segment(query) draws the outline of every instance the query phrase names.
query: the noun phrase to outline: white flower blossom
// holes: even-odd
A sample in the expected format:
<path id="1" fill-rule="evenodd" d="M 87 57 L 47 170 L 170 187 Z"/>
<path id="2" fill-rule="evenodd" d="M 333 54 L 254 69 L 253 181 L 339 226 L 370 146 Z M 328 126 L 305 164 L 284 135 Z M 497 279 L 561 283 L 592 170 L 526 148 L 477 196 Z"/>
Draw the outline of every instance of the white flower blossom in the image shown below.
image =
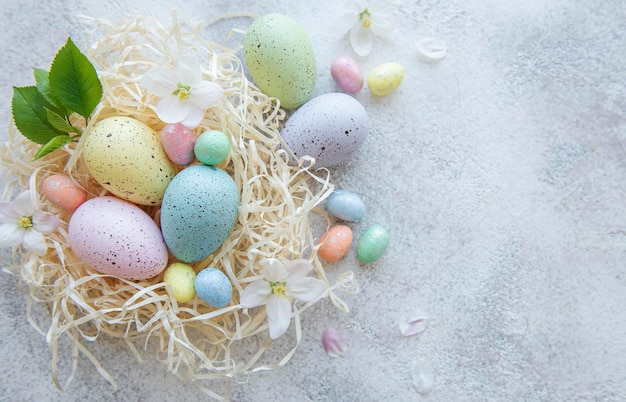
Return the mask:
<path id="1" fill-rule="evenodd" d="M 349 32 L 350 43 L 355 52 L 360 56 L 367 56 L 371 51 L 374 36 L 389 37 L 394 28 L 394 24 L 391 20 L 392 13 L 397 9 L 397 5 L 389 1 L 381 0 L 354 0 L 350 2 L 350 8 L 345 13 L 341 15 L 337 26 L 342 29 L 342 33 Z"/>
<path id="2" fill-rule="evenodd" d="M 158 117 L 166 123 L 176 123 L 180 122 L 188 128 L 196 128 L 203 119 L 205 110 L 223 96 L 223 89 L 217 84 L 213 82 L 202 80 L 202 72 L 198 59 L 192 55 L 185 55 L 175 61 L 173 69 L 162 67 L 156 67 L 147 72 L 140 83 L 150 92 L 162 98 L 157 105 L 156 110 Z"/>
<path id="3" fill-rule="evenodd" d="M 53 215 L 47 212 L 37 211 L 31 201 L 29 191 L 24 191 L 13 201 L 0 202 L 0 247 L 10 247 L 22 245 L 28 250 L 36 255 L 40 256 L 45 255 L 48 247 L 45 237 L 43 235 L 51 232 L 57 229 L 60 224 L 59 220 Z"/>
<path id="4" fill-rule="evenodd" d="M 324 293 L 325 289 L 324 283 L 317 279 L 306 276 L 313 267 L 307 260 L 300 259 L 289 261 L 284 264 L 275 259 L 265 259 L 260 262 L 263 266 L 261 274 L 263 278 L 250 283 L 241 293 L 240 303 L 243 307 L 250 308 L 265 305 L 268 318 L 270 337 L 276 339 L 286 332 L 290 324 L 291 318 L 291 298 L 304 303 L 315 299 Z"/>

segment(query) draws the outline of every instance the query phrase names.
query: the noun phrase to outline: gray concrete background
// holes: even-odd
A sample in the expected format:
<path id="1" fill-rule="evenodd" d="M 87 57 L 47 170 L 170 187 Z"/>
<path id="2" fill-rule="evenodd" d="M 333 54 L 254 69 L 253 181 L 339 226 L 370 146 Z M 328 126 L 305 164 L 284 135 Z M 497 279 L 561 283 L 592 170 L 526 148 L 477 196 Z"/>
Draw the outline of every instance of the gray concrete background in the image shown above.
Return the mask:
<path id="1" fill-rule="evenodd" d="M 372 128 L 367 141 L 355 157 L 332 172 L 335 184 L 363 195 L 369 214 L 352 228 L 356 235 L 372 222 L 387 225 L 393 240 L 384 257 L 369 266 L 359 265 L 353 248 L 344 260 L 328 269 L 355 271 L 363 290 L 347 301 L 353 311 L 346 316 L 324 300 L 306 312 L 303 322 L 304 341 L 292 360 L 280 370 L 256 374 L 232 386 L 234 401 L 522 400 L 557 401 L 626 400 L 626 274 L 626 95 L 624 90 L 626 55 L 626 9 L 622 1 L 568 0 L 443 0 L 434 2 L 404 2 L 396 16 L 398 29 L 390 41 L 376 41 L 372 55 L 359 60 L 366 73 L 382 62 L 398 61 L 406 67 L 406 79 L 396 93 L 377 100 L 365 89 L 356 96 L 369 112 Z M 113 20 L 139 14 L 155 16 L 169 24 L 171 7 L 198 20 L 233 11 L 280 12 L 294 17 L 308 32 L 317 55 L 318 74 L 317 95 L 337 90 L 329 74 L 329 64 L 336 55 L 351 54 L 347 41 L 329 30 L 342 2 L 226 1 L 139 0 L 132 2 L 3 0 L 0 15 L 0 121 L 9 122 L 11 85 L 30 85 L 32 66 L 46 67 L 69 34 L 80 42 L 86 34 L 75 15 L 84 14 Z M 120 386 L 115 391 L 86 360 L 80 362 L 77 377 L 64 394 L 55 389 L 50 379 L 51 350 L 25 319 L 26 301 L 15 277 L 0 273 L 0 400 L 126 400 L 207 400 L 196 387 L 174 378 L 152 357 L 150 344 L 143 364 L 136 361 L 123 343 L 103 337 L 90 347 Z M 432 65 L 419 62 L 413 45 L 416 40 L 434 35 L 448 43 L 449 54 L 441 63 Z M 417 337 L 401 338 L 396 323 L 399 316 L 419 307 L 430 316 L 428 329 Z M 417 357 L 434 365 L 434 387 L 427 396 L 416 394 L 408 370 Z M 320 345 L 320 334 L 328 326 L 334 326 L 345 336 L 346 358 L 329 360 Z M 220 22 L 214 39 L 219 42 L 231 26 L 246 29 L 249 19 Z M 35 319 L 45 323 L 45 309 L 35 307 Z M 68 373 L 69 364 L 64 364 L 60 376 Z M 224 384 L 215 383 L 215 390 L 224 391 Z"/>

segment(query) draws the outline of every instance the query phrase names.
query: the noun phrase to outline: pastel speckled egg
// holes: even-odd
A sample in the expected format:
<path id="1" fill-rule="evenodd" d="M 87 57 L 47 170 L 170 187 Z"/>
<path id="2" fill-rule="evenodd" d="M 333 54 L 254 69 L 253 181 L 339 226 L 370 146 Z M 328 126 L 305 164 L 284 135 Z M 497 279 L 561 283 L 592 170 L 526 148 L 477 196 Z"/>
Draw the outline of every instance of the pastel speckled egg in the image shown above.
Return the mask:
<path id="1" fill-rule="evenodd" d="M 336 225 L 332 227 L 320 237 L 319 242 L 320 246 L 318 250 L 318 254 L 323 260 L 331 262 L 337 261 L 345 256 L 349 250 L 352 243 L 352 231 L 347 225 Z"/>
<path id="2" fill-rule="evenodd" d="M 166 267 L 168 260 L 168 254 L 167 249 L 158 226 L 144 211 L 134 204 L 109 196 L 93 198 L 85 202 L 73 213 L 68 226 L 68 241 L 75 254 L 86 264 L 92 267 L 101 273 L 131 280 L 141 280 L 153 277 L 162 272 Z"/>
<path id="3" fill-rule="evenodd" d="M 230 301 L 232 297 L 232 286 L 227 276 L 219 270 L 214 268 L 207 268 L 200 271 L 197 275 L 195 281 L 195 290 L 199 297 L 209 305 L 217 308 L 221 308 L 227 305 Z"/>
<path id="4" fill-rule="evenodd" d="M 174 123 L 172 124 L 168 124 L 161 130 L 160 137 L 162 146 L 169 159 L 177 165 L 186 166 L 190 164 L 195 160 L 194 147 L 196 139 L 191 129 L 188 128 L 181 123 Z"/>
<path id="5" fill-rule="evenodd" d="M 367 227 L 360 237 L 357 243 L 357 256 L 360 261 L 364 263 L 370 263 L 375 261 L 382 256 L 388 245 L 390 240 L 390 236 L 387 230 L 382 225 L 372 225 Z"/>
<path id="6" fill-rule="evenodd" d="M 252 78 L 261 91 L 269 96 L 278 98 L 282 107 L 294 110 L 312 98 L 315 87 L 316 79 L 316 65 L 315 56 L 312 45 L 306 33 L 300 25 L 290 17 L 279 14 L 269 14 L 258 19 L 250 25 L 245 35 L 243 52 L 246 64 Z"/>
<path id="7" fill-rule="evenodd" d="M 48 177 L 43 181 L 42 188 L 44 194 L 47 199 L 55 205 L 64 210 L 69 211 L 73 211 L 86 201 L 87 197 L 87 192 L 73 182 L 69 176 L 55 174 Z"/>
<path id="8" fill-rule="evenodd" d="M 331 67 L 331 75 L 332 77 L 339 87 L 348 92 L 354 93 L 359 91 L 363 85 L 363 74 L 361 68 L 355 60 L 348 56 L 341 56 L 332 61 Z"/>
<path id="9" fill-rule="evenodd" d="M 285 142 L 298 159 L 306 155 L 315 158 L 317 167 L 326 167 L 338 164 L 349 158 L 355 153 L 365 140 L 369 127 L 367 114 L 363 106 L 351 96 L 341 93 L 328 93 L 316 97 L 302 106 L 292 114 L 285 124 L 280 133 Z"/>
<path id="10" fill-rule="evenodd" d="M 87 135 L 83 150 L 83 157 L 86 165 L 93 178 L 106 189 L 120 198 L 142 205 L 160 205 L 166 188 L 177 172 L 176 165 L 169 160 L 161 145 L 160 139 L 156 132 L 142 122 L 129 117 L 110 117 L 97 122 Z"/>
<path id="11" fill-rule="evenodd" d="M 239 199 L 239 191 L 234 181 L 225 171 L 211 166 L 201 165 L 193 165 L 181 171 L 172 181 L 165 192 L 161 209 L 161 229 L 168 248 L 177 259 L 184 262 L 195 262 L 206 258 L 219 248 L 230 233 L 238 217 Z"/>
<path id="12" fill-rule="evenodd" d="M 329 213 L 342 220 L 355 222 L 360 220 L 365 214 L 365 205 L 358 195 L 345 189 L 339 189 L 332 192 L 328 197 L 326 206 Z"/>
<path id="13" fill-rule="evenodd" d="M 164 273 L 163 281 L 171 286 L 174 298 L 180 303 L 187 302 L 193 299 L 196 293 L 195 290 L 195 279 L 196 275 L 194 269 L 190 266 L 184 263 L 176 262 L 167 267 Z"/>
<path id="14" fill-rule="evenodd" d="M 400 64 L 395 62 L 388 62 L 380 65 L 370 72 L 367 79 L 368 87 L 373 94 L 379 96 L 384 96 L 389 94 L 396 90 L 403 80 L 404 79 L 405 71 L 404 67 Z"/>
<path id="15" fill-rule="evenodd" d="M 216 165 L 222 162 L 228 157 L 230 150 L 230 142 L 227 136 L 223 132 L 216 130 L 210 130 L 201 134 L 197 140 L 194 149 L 195 156 L 200 162 L 206 165 Z"/>

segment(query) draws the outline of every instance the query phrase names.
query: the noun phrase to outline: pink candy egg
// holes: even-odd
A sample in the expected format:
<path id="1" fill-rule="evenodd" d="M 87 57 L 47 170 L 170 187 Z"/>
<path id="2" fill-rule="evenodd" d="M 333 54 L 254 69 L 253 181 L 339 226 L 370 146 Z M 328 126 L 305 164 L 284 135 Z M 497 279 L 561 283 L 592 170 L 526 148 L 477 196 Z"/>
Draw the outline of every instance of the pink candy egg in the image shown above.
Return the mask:
<path id="1" fill-rule="evenodd" d="M 352 243 L 352 231 L 347 225 L 336 225 L 332 227 L 320 237 L 318 244 L 321 244 L 318 250 L 318 255 L 324 260 L 330 262 L 337 261 L 345 256 L 349 250 Z"/>
<path id="2" fill-rule="evenodd" d="M 73 211 L 86 201 L 87 197 L 87 193 L 77 185 L 67 176 L 58 174 L 47 177 L 42 184 L 44 196 L 55 205 L 64 210 L 69 211 Z"/>
<path id="3" fill-rule="evenodd" d="M 162 146 L 166 154 L 171 161 L 178 165 L 185 166 L 190 164 L 195 160 L 194 149 L 196 139 L 191 130 L 180 123 L 166 125 L 162 130 L 160 135 Z"/>
<path id="4" fill-rule="evenodd" d="M 81 205 L 73 214 L 68 225 L 68 241 L 73 251 L 80 260 L 101 273 L 131 280 L 141 280 L 154 277 L 165 269 L 168 262 L 168 251 L 159 228 L 149 215 L 136 205 L 111 196 L 91 198 Z"/>
<path id="5" fill-rule="evenodd" d="M 360 67 L 355 60 L 347 56 L 340 56 L 333 61 L 331 65 L 331 75 L 339 87 L 348 92 L 354 93 L 359 91 L 363 85 L 363 75 Z"/>

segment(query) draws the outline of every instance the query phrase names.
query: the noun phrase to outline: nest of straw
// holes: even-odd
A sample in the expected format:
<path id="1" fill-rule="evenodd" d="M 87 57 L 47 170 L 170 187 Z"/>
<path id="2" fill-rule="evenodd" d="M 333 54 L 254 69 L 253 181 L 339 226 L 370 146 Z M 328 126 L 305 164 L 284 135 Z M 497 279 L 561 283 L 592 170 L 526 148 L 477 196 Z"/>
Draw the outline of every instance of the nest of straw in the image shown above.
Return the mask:
<path id="1" fill-rule="evenodd" d="M 38 209 L 55 214 L 62 222 L 61 228 L 47 237 L 50 247 L 46 255 L 39 257 L 17 247 L 14 251 L 14 266 L 9 270 L 20 276 L 28 291 L 29 320 L 31 302 L 43 303 L 49 313 L 49 326 L 45 328 L 30 321 L 46 339 L 52 350 L 52 378 L 59 389 L 57 348 L 60 339 L 67 336 L 72 346 L 72 368 L 65 385 L 72 380 L 81 354 L 94 364 L 103 377 L 115 385 L 115 381 L 87 346 L 102 334 L 125 340 L 131 350 L 141 361 L 141 352 L 134 344 L 153 338 L 158 338 L 157 358 L 174 374 L 191 381 L 226 379 L 283 366 L 294 353 L 302 338 L 299 315 L 318 300 L 294 307 L 292 327 L 296 335 L 293 349 L 273 363 L 261 364 L 261 358 L 270 345 L 264 308 L 246 309 L 239 305 L 239 294 L 246 284 L 258 279 L 258 262 L 264 258 L 308 258 L 312 263 L 317 277 L 326 284 L 325 294 L 337 308 L 347 312 L 348 308 L 335 291 L 351 293 L 359 290 L 351 272 L 342 273 L 332 285 L 316 253 L 317 247 L 311 227 L 311 214 L 328 218 L 318 207 L 333 190 L 328 170 L 312 170 L 315 161 L 304 159 L 297 167 L 287 164 L 289 156 L 278 132 L 286 116 L 278 101 L 265 95 L 246 79 L 236 51 L 208 41 L 200 34 L 206 25 L 180 21 L 175 14 L 172 26 L 166 27 L 152 19 L 142 17 L 114 23 L 92 20 L 94 41 L 85 53 L 97 70 L 104 89 L 102 101 L 85 129 L 81 140 L 34 162 L 37 145 L 22 137 L 11 123 L 8 134 L 9 140 L 0 151 L 1 163 L 6 176 L 1 186 L 2 200 L 8 200 L 27 188 Z M 208 306 L 197 297 L 189 303 L 178 304 L 160 275 L 149 280 L 129 281 L 101 274 L 81 262 L 73 253 L 67 242 L 67 226 L 71 213 L 62 211 L 41 196 L 41 183 L 48 175 L 66 173 L 92 197 L 108 194 L 90 175 L 81 160 L 81 148 L 92 124 L 108 116 L 132 116 L 158 131 L 165 125 L 155 116 L 156 101 L 138 83 L 144 73 L 154 66 L 169 65 L 182 53 L 195 53 L 201 61 L 204 78 L 218 83 L 225 91 L 224 99 L 208 110 L 195 135 L 210 129 L 220 130 L 230 136 L 231 150 L 230 157 L 219 166 L 232 176 L 241 192 L 239 216 L 232 233 L 213 255 L 192 265 L 198 271 L 209 266 L 221 269 L 233 284 L 233 299 L 228 306 L 218 309 Z M 238 361 L 233 351 L 249 337 L 259 337 L 260 341 L 244 343 L 256 347 Z M 158 223 L 159 207 L 142 207 Z M 208 394 L 217 397 L 209 387 L 202 386 Z"/>

